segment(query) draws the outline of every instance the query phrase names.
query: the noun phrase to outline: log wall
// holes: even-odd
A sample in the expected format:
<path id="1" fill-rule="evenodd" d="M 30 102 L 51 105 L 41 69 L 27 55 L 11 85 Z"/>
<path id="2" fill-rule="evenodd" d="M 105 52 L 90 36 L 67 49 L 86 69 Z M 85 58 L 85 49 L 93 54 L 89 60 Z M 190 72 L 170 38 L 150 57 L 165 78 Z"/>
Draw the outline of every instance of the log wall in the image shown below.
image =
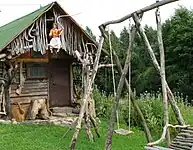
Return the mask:
<path id="1" fill-rule="evenodd" d="M 11 103 L 17 102 L 24 103 L 30 103 L 31 100 L 43 98 L 48 98 L 48 79 L 26 79 L 25 84 L 24 82 L 24 87 L 22 88 L 21 93 L 20 95 L 16 94 L 16 90 L 19 84 L 19 71 L 16 76 L 16 78 L 14 84 L 11 85 L 11 92 L 10 96 L 11 100 Z M 26 68 L 23 68 L 23 73 L 26 78 L 27 71 Z"/>

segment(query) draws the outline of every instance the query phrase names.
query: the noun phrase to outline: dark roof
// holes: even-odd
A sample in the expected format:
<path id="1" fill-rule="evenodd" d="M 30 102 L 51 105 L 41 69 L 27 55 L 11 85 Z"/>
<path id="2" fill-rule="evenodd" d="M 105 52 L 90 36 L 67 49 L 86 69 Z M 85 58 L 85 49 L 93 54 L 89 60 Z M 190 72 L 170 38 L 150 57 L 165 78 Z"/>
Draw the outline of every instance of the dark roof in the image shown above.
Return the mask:
<path id="1" fill-rule="evenodd" d="M 56 5 L 62 9 L 60 5 L 56 2 L 51 3 L 29 14 L 15 20 L 5 25 L 0 27 L 0 51 L 2 50 L 13 40 L 21 33 L 32 24 L 42 15 L 49 10 L 55 5 Z M 72 17 L 69 17 L 73 23 L 80 28 L 80 30 L 84 33 L 86 37 L 92 41 L 92 42 L 96 44 L 96 42 L 84 31 Z M 67 13 L 63 10 L 66 15 Z"/>

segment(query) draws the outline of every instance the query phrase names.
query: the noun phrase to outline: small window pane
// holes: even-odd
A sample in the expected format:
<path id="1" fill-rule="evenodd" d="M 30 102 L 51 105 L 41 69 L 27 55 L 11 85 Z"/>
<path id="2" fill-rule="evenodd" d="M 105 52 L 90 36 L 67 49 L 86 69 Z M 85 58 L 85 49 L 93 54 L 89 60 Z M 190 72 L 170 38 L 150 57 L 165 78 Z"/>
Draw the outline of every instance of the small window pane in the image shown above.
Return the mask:
<path id="1" fill-rule="evenodd" d="M 27 65 L 28 71 L 28 77 L 46 77 L 45 66 L 44 64 L 32 63 L 34 64 L 29 64 Z"/>

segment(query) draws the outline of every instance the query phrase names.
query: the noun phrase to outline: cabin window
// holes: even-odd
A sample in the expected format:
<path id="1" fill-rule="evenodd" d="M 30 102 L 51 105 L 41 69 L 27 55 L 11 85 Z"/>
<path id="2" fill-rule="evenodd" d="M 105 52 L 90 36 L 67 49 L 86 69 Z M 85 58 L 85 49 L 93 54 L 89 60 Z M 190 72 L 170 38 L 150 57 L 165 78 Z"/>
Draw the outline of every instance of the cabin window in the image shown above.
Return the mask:
<path id="1" fill-rule="evenodd" d="M 47 77 L 46 72 L 45 64 L 41 63 L 30 63 L 26 65 L 27 69 L 27 78 L 46 78 Z"/>

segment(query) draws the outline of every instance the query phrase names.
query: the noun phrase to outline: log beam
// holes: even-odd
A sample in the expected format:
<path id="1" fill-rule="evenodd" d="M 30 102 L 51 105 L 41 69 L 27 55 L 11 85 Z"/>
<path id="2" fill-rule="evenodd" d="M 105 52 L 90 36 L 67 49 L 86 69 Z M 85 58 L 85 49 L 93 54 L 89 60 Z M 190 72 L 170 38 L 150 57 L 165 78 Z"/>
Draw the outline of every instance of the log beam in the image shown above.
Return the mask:
<path id="1" fill-rule="evenodd" d="M 143 14 L 143 13 L 151 10 L 164 5 L 174 2 L 179 1 L 177 0 L 163 0 L 158 2 L 157 2 L 153 4 L 138 10 L 125 16 L 121 18 L 116 20 L 108 21 L 99 26 L 100 30 L 101 28 L 103 32 L 104 31 L 106 27 L 107 26 L 111 24 L 115 24 L 120 23 L 132 17 L 135 12 L 137 15 Z"/>
<path id="2" fill-rule="evenodd" d="M 161 79 L 162 91 L 163 99 L 164 115 L 164 125 L 168 125 L 169 123 L 169 117 L 168 102 L 167 91 L 167 87 L 165 83 L 166 79 L 165 66 L 165 52 L 163 44 L 162 33 L 162 29 L 160 13 L 159 9 L 158 7 L 155 14 L 156 16 L 157 30 L 157 34 L 158 42 L 160 53 L 160 73 Z M 167 141 L 168 146 L 170 143 L 170 136 L 169 129 L 167 129 L 166 133 L 166 137 L 165 137 Z"/>

